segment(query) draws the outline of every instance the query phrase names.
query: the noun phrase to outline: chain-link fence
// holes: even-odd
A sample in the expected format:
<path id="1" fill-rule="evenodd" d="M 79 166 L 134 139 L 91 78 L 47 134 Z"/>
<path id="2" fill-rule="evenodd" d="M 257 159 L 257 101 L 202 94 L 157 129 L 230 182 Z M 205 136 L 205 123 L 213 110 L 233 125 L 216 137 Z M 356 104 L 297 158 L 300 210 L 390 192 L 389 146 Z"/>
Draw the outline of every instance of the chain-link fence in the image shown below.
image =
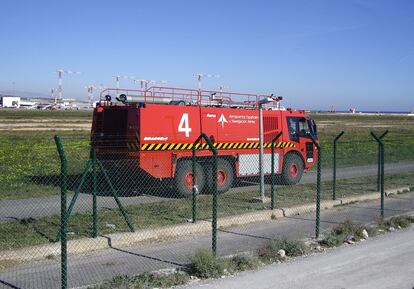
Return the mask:
<path id="1" fill-rule="evenodd" d="M 340 132 L 322 140 L 319 154 L 320 168 L 316 166 L 302 174 L 302 167 L 290 168 L 293 176 L 302 179 L 296 184 L 290 184 L 283 175 L 284 162 L 288 157 L 275 138 L 273 157 L 268 145 L 263 158 L 264 185 L 260 185 L 260 148 L 246 145 L 248 152 L 235 155 L 226 154 L 204 134 L 193 144 L 187 144 L 187 156 L 177 159 L 171 152 L 167 158 L 162 151 L 149 151 L 140 155 L 136 148 L 125 150 L 121 140 L 114 137 L 105 146 L 94 141 L 92 147 L 87 136 L 82 139 L 70 135 L 29 146 L 16 162 L 2 155 L 0 194 L 0 288 L 70 288 L 95 284 L 122 274 L 132 275 L 165 268 L 186 267 L 191 256 L 199 249 L 211 250 L 219 255 L 228 255 L 257 249 L 267 241 L 276 237 L 303 238 L 326 234 L 336 224 L 350 220 L 359 223 L 370 223 L 380 219 L 414 210 L 414 197 L 410 192 L 414 184 L 414 144 L 410 135 L 390 132 L 382 137 L 383 157 L 380 157 L 380 143 L 370 134 L 355 138 L 350 130 L 336 138 Z M 297 157 L 291 157 L 291 163 L 295 163 Z M 379 139 L 381 134 L 374 135 Z"/>

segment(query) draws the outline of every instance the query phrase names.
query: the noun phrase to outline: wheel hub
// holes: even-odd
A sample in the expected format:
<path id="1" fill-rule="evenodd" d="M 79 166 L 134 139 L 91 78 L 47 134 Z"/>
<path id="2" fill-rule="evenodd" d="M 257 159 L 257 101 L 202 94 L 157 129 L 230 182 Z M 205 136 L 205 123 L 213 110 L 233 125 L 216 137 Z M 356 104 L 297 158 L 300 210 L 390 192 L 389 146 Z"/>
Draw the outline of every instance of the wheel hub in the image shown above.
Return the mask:
<path id="1" fill-rule="evenodd" d="M 219 185 L 223 185 L 225 182 L 227 178 L 226 173 L 222 170 L 218 170 L 217 173 L 217 184 Z"/>
<path id="2" fill-rule="evenodd" d="M 289 169 L 290 174 L 292 177 L 296 177 L 298 174 L 298 166 L 295 164 L 291 164 L 290 168 Z"/>
<path id="3" fill-rule="evenodd" d="M 193 174 L 194 173 L 190 172 L 186 174 L 184 178 L 184 182 L 186 187 L 191 188 L 192 188 L 193 184 Z"/>

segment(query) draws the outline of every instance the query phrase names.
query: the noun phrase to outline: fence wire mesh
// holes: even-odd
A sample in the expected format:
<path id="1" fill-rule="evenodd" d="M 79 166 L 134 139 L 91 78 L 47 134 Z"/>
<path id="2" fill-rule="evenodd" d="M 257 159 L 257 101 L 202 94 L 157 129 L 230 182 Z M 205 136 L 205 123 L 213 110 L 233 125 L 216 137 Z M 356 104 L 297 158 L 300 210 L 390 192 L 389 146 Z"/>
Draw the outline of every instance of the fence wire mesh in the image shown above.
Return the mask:
<path id="1" fill-rule="evenodd" d="M 108 148 L 96 147 L 96 157 L 87 136 L 79 137 L 72 134 L 61 137 L 67 160 L 67 235 L 68 255 L 67 272 L 68 288 L 94 284 L 121 274 L 133 275 L 154 270 L 187 266 L 190 257 L 199 249 L 212 250 L 213 195 L 214 191 L 212 157 L 205 158 L 198 150 L 194 176 L 191 152 L 186 158 L 177 160 L 166 158 L 161 154 L 149 152 L 139 160 L 136 152 L 125 153 L 121 140 L 114 136 Z M 0 219 L 0 288 L 61 288 L 60 236 L 61 212 L 61 166 L 55 144 L 51 138 L 26 147 L 13 154 L 1 156 Z M 218 157 L 217 169 L 218 200 L 217 207 L 217 254 L 224 255 L 255 250 L 273 238 L 303 238 L 315 236 L 316 181 L 317 171 L 315 167 L 304 173 L 299 184 L 290 185 L 279 175 L 283 170 L 283 166 L 276 167 L 275 208 L 271 210 L 270 154 L 266 152 L 263 165 L 266 173 L 263 199 L 260 192 L 259 161 L 259 149 L 252 150 L 243 157 L 243 163 L 232 157 Z M 321 177 L 321 232 L 326 235 L 332 227 L 348 220 L 363 224 L 377 221 L 381 216 L 380 196 L 378 190 L 378 143 L 369 135 L 356 139 L 347 132 L 337 143 L 336 200 L 333 200 L 333 139 L 322 139 L 323 152 Z M 385 185 L 385 218 L 414 211 L 414 198 L 411 192 L 414 184 L 414 145 L 411 134 L 396 134 L 391 131 L 384 139 Z M 147 166 L 151 174 L 138 168 Z M 170 178 L 159 177 L 170 173 Z M 282 150 L 276 159 L 281 158 Z"/>

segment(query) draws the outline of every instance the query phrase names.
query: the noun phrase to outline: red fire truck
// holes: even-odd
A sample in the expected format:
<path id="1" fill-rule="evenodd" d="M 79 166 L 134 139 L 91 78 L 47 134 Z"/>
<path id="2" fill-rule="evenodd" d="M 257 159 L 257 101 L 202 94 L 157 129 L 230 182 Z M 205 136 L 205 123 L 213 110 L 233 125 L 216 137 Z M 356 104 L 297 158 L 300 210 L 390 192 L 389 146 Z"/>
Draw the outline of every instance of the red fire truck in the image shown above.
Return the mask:
<path id="1" fill-rule="evenodd" d="M 101 99 L 94 110 L 92 130 L 92 139 L 98 158 L 123 159 L 133 160 L 134 167 L 156 179 L 172 179 L 179 194 L 186 196 L 192 194 L 193 180 L 191 156 L 194 142 L 203 132 L 211 139 L 218 151 L 218 166 L 217 177 L 218 191 L 222 193 L 230 189 L 235 179 L 259 175 L 259 109 L 262 109 L 263 141 L 264 152 L 263 159 L 263 169 L 266 175 L 271 174 L 271 141 L 279 132 L 283 132 L 275 145 L 275 171 L 285 184 L 294 184 L 300 181 L 303 172 L 313 167 L 319 157 L 310 137 L 310 133 L 317 137 L 316 124 L 304 111 L 280 108 L 280 98 L 249 94 L 164 87 L 151 87 L 145 90 L 108 89 L 102 92 Z M 212 153 L 208 148 L 208 144 L 203 141 L 197 145 L 196 184 L 199 192 L 209 190 L 212 186 Z M 263 99 L 267 99 L 267 103 L 263 104 Z"/>

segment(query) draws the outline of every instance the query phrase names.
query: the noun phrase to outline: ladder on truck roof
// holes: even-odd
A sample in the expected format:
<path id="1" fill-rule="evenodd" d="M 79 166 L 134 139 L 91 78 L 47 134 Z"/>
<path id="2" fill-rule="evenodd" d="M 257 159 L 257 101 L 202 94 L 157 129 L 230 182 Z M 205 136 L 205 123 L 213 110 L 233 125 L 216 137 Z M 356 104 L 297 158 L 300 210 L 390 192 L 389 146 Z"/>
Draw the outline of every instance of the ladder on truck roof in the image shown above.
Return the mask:
<path id="1" fill-rule="evenodd" d="M 113 95 L 115 95 L 116 104 L 120 104 L 125 105 L 150 103 L 159 104 L 190 105 L 195 106 L 222 107 L 250 109 L 257 109 L 259 104 L 259 99 L 263 97 L 269 97 L 255 94 L 251 94 L 231 92 L 179 88 L 156 86 L 143 90 L 126 89 L 116 88 L 108 88 L 102 91 L 100 97 L 100 106 L 113 105 Z"/>

